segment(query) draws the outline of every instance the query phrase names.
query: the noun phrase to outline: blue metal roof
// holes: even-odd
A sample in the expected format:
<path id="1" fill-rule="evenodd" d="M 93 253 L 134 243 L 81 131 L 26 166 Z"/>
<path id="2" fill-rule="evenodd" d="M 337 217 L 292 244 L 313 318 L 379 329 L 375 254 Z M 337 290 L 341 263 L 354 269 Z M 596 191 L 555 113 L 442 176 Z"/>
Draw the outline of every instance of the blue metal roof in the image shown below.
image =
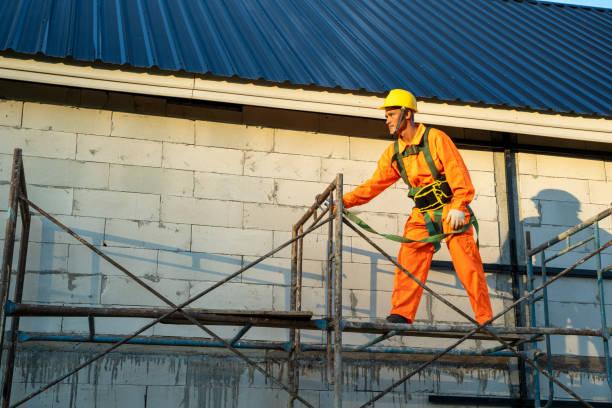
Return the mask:
<path id="1" fill-rule="evenodd" d="M 383 92 L 395 88 L 409 89 L 420 99 L 434 99 L 608 116 L 612 116 L 612 10 L 513 0 L 410 0 L 387 2 L 359 0 L 0 0 L 0 51 L 11 50 L 16 52 L 132 66 L 231 77 L 375 92 Z"/>

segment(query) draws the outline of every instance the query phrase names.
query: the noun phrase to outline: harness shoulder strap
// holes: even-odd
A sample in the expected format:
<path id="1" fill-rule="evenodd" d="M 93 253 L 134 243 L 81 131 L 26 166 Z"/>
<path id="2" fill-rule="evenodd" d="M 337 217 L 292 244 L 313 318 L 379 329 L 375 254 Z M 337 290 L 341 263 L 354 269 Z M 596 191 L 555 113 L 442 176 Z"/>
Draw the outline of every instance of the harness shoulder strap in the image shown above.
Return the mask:
<path id="1" fill-rule="evenodd" d="M 440 173 L 436 167 L 432 157 L 429 145 L 428 135 L 430 130 L 429 126 L 425 131 L 423 138 L 423 146 L 422 151 L 427 164 L 434 179 L 435 180 L 440 180 L 442 177 Z"/>
<path id="2" fill-rule="evenodd" d="M 393 158 L 392 163 L 394 159 L 397 163 L 398 168 L 400 172 L 400 174 L 403 180 L 411 190 L 412 187 L 407 177 L 406 171 L 403 162 L 403 158 L 401 154 L 399 152 L 399 140 L 397 139 L 394 144 L 394 153 L 395 153 Z"/>

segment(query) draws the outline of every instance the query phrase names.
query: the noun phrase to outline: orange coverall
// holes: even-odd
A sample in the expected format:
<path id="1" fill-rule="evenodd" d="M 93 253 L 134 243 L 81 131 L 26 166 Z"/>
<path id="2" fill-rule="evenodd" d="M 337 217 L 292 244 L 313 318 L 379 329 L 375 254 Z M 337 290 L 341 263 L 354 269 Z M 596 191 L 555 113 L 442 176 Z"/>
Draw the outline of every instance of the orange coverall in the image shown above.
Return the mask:
<path id="1" fill-rule="evenodd" d="M 463 233 L 451 235 L 445 239 L 457 274 L 467 292 L 477 321 L 482 324 L 493 316 L 481 259 L 473 237 L 473 229 L 471 228 Z M 452 200 L 444 206 L 442 220 L 446 219 L 449 209 L 458 209 L 465 213 L 466 223 L 470 221 L 466 206 L 474 198 L 474 189 L 467 169 L 455 145 L 444 132 L 432 128 L 428 136 L 430 151 L 434 162 L 441 175 L 445 175 L 453 193 Z M 344 207 L 348 208 L 367 203 L 401 177 L 396 163 L 392 161 L 394 148 L 393 143 L 383 152 L 372 178 L 343 196 Z M 399 314 L 413 323 L 423 289 L 418 284 L 396 267 L 391 314 Z M 433 243 L 403 243 L 398 254 L 398 263 L 422 282 L 426 282 L 434 250 Z M 403 161 L 408 179 L 413 187 L 419 187 L 435 182 L 421 151 L 416 155 L 404 156 Z M 422 213 L 415 207 L 406 222 L 403 237 L 419 240 L 429 236 Z M 419 144 L 426 128 L 423 124 L 419 124 L 414 143 Z M 453 231 L 449 222 L 443 222 L 444 233 Z M 400 137 L 399 142 L 399 152 L 403 152 L 407 145 Z"/>

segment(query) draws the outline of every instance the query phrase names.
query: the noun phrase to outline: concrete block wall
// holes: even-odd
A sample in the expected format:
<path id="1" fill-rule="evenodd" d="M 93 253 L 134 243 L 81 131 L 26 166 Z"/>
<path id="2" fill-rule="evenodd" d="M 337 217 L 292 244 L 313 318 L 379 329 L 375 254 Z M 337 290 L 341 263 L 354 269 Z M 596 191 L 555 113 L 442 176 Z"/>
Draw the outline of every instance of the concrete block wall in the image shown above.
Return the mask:
<path id="1" fill-rule="evenodd" d="M 174 302 L 186 300 L 290 238 L 291 226 L 339 171 L 344 174 L 346 192 L 371 176 L 380 154 L 391 141 L 378 137 L 371 121 L 295 112 L 282 114 L 272 109 L 245 107 L 240 113 L 209 109 L 185 112 L 179 106 L 167 104 L 166 109 L 154 114 L 156 101 L 141 101 L 147 108 L 139 113 L 12 100 L 0 101 L 0 230 L 3 235 L 13 148 L 23 148 L 30 198 Z M 162 306 L 162 303 L 42 217 L 33 216 L 25 298 L 26 302 L 116 306 Z M 351 319 L 369 321 L 388 315 L 395 268 L 350 229 L 344 228 L 344 314 Z M 196 302 L 193 307 L 212 308 L 288 310 L 289 298 L 290 250 L 286 249 Z M 485 263 L 504 263 L 500 248 L 506 237 L 500 236 L 500 210 L 495 188 L 500 172 L 491 150 L 461 150 L 477 192 L 472 206 L 480 222 L 480 251 Z M 368 204 L 353 210 L 380 232 L 401 234 L 412 205 L 401 180 Z M 325 313 L 324 275 L 327 233 L 325 228 L 305 238 L 303 308 L 319 316 Z M 612 165 L 579 162 L 581 179 L 564 179 L 590 209 L 605 207 L 606 196 L 598 187 L 612 181 Z M 551 184 L 529 184 L 529 177 L 553 177 L 555 172 L 545 169 L 555 161 L 519 155 L 521 219 L 528 216 L 530 198 Z M 471 315 L 464 289 L 453 272 L 434 268 L 428 277 L 432 287 Z M 426 293 L 417 314 L 417 323 L 468 323 L 462 318 Z M 87 319 L 57 318 L 51 323 L 29 317 L 27 327 L 33 331 L 87 333 Z M 486 274 L 494 310 L 499 312 L 511 298 L 506 275 Z M 98 333 L 125 334 L 146 323 L 146 319 L 97 319 Z M 144 335 L 203 337 L 198 328 L 157 325 Z M 392 338 L 388 344 L 433 348 L 448 346 L 448 340 Z M 286 340 L 287 330 L 252 330 L 247 333 L 246 339 Z M 373 239 L 394 257 L 400 246 L 382 238 Z M 346 344 L 359 344 L 374 336 L 368 335 L 346 335 Z M 303 342 L 321 342 L 321 333 L 303 335 Z M 461 348 L 471 349 L 489 346 L 482 342 L 467 341 Z M 563 206 L 563 200 L 537 199 L 545 206 Z M 222 337 L 231 337 L 238 329 L 214 328 Z M 445 246 L 433 259 L 450 261 Z M 550 219 L 550 232 L 559 226 Z M 497 324 L 513 324 L 508 317 Z"/>
<path id="2" fill-rule="evenodd" d="M 385 139 L 317 132 L 330 129 L 355 131 L 364 127 L 360 120 L 334 125 L 329 117 L 302 118 L 303 128 L 294 125 L 297 113 L 279 115 L 275 110 L 244 108 L 242 123 L 220 122 L 32 102 L 7 101 L 2 104 L 4 115 L 0 132 L 5 143 L 0 147 L 0 211 L 6 211 L 11 154 L 15 146 L 23 148 L 30 198 L 107 253 L 175 301 L 182 301 L 288 239 L 292 225 L 339 171 L 344 174 L 346 192 L 370 177 L 382 150 L 391 142 Z M 33 244 L 28 263 L 28 282 L 35 282 L 27 294 L 28 301 L 82 304 L 160 306 L 161 302 L 130 282 L 48 221 L 36 216 L 30 236 Z M 394 268 L 349 229 L 345 227 L 344 252 L 346 288 L 346 312 L 358 319 L 384 318 L 389 312 Z M 197 307 L 257 308 L 287 310 L 290 256 L 288 248 L 232 282 L 233 289 L 225 295 L 221 289 L 198 302 Z M 500 256 L 493 152 L 466 150 L 462 152 L 478 191 L 473 205 L 481 224 L 480 242 L 485 262 L 496 262 Z M 376 229 L 400 235 L 412 205 L 402 183 L 397 183 L 371 202 L 355 210 Z M 324 228 L 305 239 L 304 301 L 318 315 L 324 313 L 323 276 L 327 234 Z M 454 321 L 459 317 L 447 312 L 433 313 L 437 306 L 424 301 L 418 316 L 421 322 Z M 495 276 L 488 276 L 496 310 L 501 310 L 504 293 L 496 291 Z M 395 257 L 399 246 L 382 239 L 375 239 Z M 455 276 L 450 283 L 460 300 L 464 294 Z M 445 247 L 435 259 L 451 260 Z M 431 271 L 432 281 L 445 272 Z"/>
<path id="3" fill-rule="evenodd" d="M 519 153 L 517 162 L 520 218 L 523 230 L 531 233 L 532 248 L 537 246 L 608 208 L 612 203 L 612 174 L 609 170 L 612 162 L 600 159 L 575 158 L 541 154 Z M 581 264 L 579 268 L 593 271 L 590 277 L 579 278 L 571 277 L 553 283 L 548 290 L 552 325 L 558 327 L 590 328 L 594 329 L 601 328 L 599 298 L 595 272 L 596 256 Z M 603 356 L 602 340 L 594 338 L 554 336 L 552 340 L 553 352 L 559 354 L 594 355 Z M 567 268 L 594 250 L 594 241 L 548 263 L 550 267 Z M 600 242 L 604 243 L 612 239 L 612 218 L 608 217 L 599 223 Z M 589 228 L 571 237 L 570 246 L 593 235 L 593 229 Z M 612 265 L 612 250 L 608 249 L 601 253 L 601 266 Z M 567 242 L 562 242 L 545 251 L 547 258 L 565 248 Z M 609 294 L 605 299 L 605 306 L 609 316 L 612 311 L 612 299 Z M 543 322 L 543 308 L 539 304 L 536 315 L 539 322 Z M 607 295 L 612 287 L 608 281 L 604 281 Z M 541 264 L 540 257 L 536 256 L 532 259 L 537 266 Z"/>

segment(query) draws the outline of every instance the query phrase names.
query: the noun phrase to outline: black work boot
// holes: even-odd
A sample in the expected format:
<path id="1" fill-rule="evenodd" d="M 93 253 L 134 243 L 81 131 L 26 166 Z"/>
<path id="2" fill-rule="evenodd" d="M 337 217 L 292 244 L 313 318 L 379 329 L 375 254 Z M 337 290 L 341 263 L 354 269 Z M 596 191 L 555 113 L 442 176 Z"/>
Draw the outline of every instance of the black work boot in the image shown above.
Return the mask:
<path id="1" fill-rule="evenodd" d="M 386 322 L 391 323 L 397 323 L 410 324 L 409 320 L 402 316 L 398 314 L 391 314 L 386 318 Z"/>

